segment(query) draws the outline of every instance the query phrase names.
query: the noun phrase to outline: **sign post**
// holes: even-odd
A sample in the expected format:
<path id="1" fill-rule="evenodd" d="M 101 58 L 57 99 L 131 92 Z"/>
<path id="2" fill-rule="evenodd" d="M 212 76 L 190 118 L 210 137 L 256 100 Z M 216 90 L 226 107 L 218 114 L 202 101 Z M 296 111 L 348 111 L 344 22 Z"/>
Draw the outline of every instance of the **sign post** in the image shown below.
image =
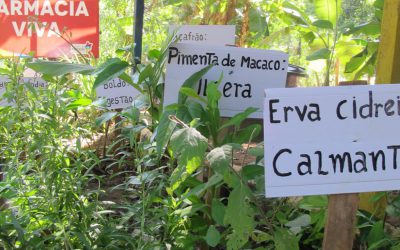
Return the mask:
<path id="1" fill-rule="evenodd" d="M 359 193 L 353 193 L 351 194 L 336 194 L 328 196 L 328 203 L 327 218 L 324 231 L 323 248 L 325 250 L 339 250 L 346 249 L 351 250 L 353 246 L 355 232 L 356 218 L 359 202 Z M 354 83 L 354 85 L 362 85 L 365 83 L 359 83 L 361 84 Z"/>
<path id="2" fill-rule="evenodd" d="M 400 167 L 400 144 L 396 135 L 400 122 L 400 85 L 374 85 L 370 86 L 353 86 L 297 89 L 267 89 L 264 107 L 265 165 L 266 197 L 279 197 L 330 194 L 327 223 L 325 228 L 324 249 L 352 249 L 355 221 L 358 202 L 358 193 L 365 192 L 396 190 L 400 189 L 398 174 Z"/>

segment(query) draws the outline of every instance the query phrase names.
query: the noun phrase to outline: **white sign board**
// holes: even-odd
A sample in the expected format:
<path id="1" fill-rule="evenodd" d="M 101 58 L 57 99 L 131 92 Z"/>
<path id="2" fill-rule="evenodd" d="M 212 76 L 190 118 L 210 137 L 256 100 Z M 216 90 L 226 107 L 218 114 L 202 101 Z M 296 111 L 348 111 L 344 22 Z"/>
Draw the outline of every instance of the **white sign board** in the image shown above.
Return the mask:
<path id="1" fill-rule="evenodd" d="M 400 189 L 400 85 L 376 85 L 372 86 L 364 86 L 276 89 L 267 89 L 264 110 L 265 173 L 266 197 L 276 197 L 365 192 L 375 191 L 396 190 Z"/>
<path id="2" fill-rule="evenodd" d="M 128 83 L 118 78 L 116 78 L 96 88 L 97 98 L 105 98 L 106 102 L 107 108 L 112 109 L 120 109 L 125 108 L 131 106 L 132 103 L 135 97 L 141 93 Z"/>
<path id="3" fill-rule="evenodd" d="M 205 97 L 207 85 L 218 80 L 223 73 L 223 78 L 219 88 L 222 95 L 219 105 L 222 116 L 232 116 L 245 110 L 249 107 L 259 108 L 259 111 L 252 114 L 252 118 L 262 118 L 262 112 L 264 93 L 265 88 L 273 88 L 284 87 L 286 81 L 288 62 L 288 55 L 283 52 L 232 47 L 220 47 L 204 46 L 189 44 L 174 44 L 169 49 L 167 63 L 166 78 L 166 82 L 164 94 L 164 105 L 175 103 L 178 101 L 179 90 L 183 83 L 187 79 L 193 74 L 210 64 L 216 64 L 199 82 L 194 88 L 201 97 Z"/>
<path id="4" fill-rule="evenodd" d="M 21 78 L 20 79 L 20 83 L 27 83 L 31 84 L 32 87 L 37 88 L 46 88 L 48 85 L 46 81 L 39 77 L 23 77 Z M 10 82 L 9 78 L 4 76 L 0 76 L 0 106 L 8 106 L 13 104 L 11 102 L 10 104 L 7 100 L 3 99 L 3 96 L 6 90 L 6 87 L 9 82 Z"/>
<path id="5" fill-rule="evenodd" d="M 176 36 L 173 38 L 176 38 L 178 43 L 196 43 L 212 45 L 223 45 L 221 46 L 230 45 L 235 45 L 235 25 L 185 25 L 181 26 L 173 25 L 169 29 L 169 33 L 172 34 L 176 31 Z"/>

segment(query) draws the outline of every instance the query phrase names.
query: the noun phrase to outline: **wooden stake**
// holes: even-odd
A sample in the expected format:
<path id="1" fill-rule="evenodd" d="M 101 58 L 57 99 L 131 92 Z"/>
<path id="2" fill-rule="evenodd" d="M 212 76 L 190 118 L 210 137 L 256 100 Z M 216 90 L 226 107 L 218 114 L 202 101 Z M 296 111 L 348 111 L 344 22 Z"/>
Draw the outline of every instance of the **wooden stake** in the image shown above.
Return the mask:
<path id="1" fill-rule="evenodd" d="M 323 250 L 351 250 L 353 246 L 353 241 L 355 232 L 356 216 L 359 200 L 359 196 L 358 192 L 353 194 L 345 194 L 329 195 L 328 206 L 328 214 L 324 234 L 323 246 Z M 339 86 L 359 85 L 365 85 L 368 83 L 364 81 L 355 81 L 351 82 L 343 82 L 339 83 Z"/>
<path id="2" fill-rule="evenodd" d="M 328 214 L 324 233 L 323 248 L 325 250 L 351 250 L 353 246 L 353 242 L 355 230 L 356 217 L 356 213 L 358 208 L 358 203 L 359 197 L 357 193 L 353 194 L 345 194 L 329 195 Z"/>

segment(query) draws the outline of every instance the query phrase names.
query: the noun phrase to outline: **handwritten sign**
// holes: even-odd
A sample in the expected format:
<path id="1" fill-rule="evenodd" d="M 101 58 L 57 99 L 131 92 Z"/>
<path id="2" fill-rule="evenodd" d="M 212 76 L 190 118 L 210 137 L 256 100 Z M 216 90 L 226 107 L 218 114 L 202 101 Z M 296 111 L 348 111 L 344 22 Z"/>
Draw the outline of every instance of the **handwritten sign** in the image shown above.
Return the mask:
<path id="1" fill-rule="evenodd" d="M 126 82 L 118 78 L 112 80 L 107 83 L 96 88 L 97 97 L 106 99 L 106 104 L 107 108 L 112 109 L 117 109 L 129 107 L 132 103 L 135 97 L 141 93 L 132 86 Z"/>
<path id="2" fill-rule="evenodd" d="M 214 45 L 235 45 L 235 25 L 188 25 L 178 26 L 174 25 L 169 27 L 169 33 L 172 34 L 176 32 L 177 43 L 196 43 Z"/>
<path id="3" fill-rule="evenodd" d="M 263 96 L 264 88 L 276 88 L 285 86 L 288 63 L 288 55 L 279 51 L 274 51 L 228 47 L 219 47 L 203 46 L 191 44 L 175 44 L 170 47 L 167 62 L 166 83 L 164 97 L 164 105 L 175 103 L 178 101 L 179 89 L 186 79 L 196 72 L 210 64 L 216 64 L 198 83 L 194 89 L 200 96 L 205 97 L 208 84 L 212 84 L 220 78 L 223 73 L 223 78 L 219 87 L 222 97 L 219 104 L 222 116 L 232 116 L 244 110 L 249 107 L 255 107 L 261 110 L 252 114 L 254 118 L 262 118 Z"/>
<path id="4" fill-rule="evenodd" d="M 34 88 L 47 88 L 48 84 L 46 81 L 39 77 L 23 77 L 19 80 L 21 84 L 27 83 L 29 84 Z M 5 76 L 0 76 L 0 106 L 9 106 L 14 104 L 12 102 L 8 102 L 3 96 L 6 91 L 7 86 L 10 82 L 9 78 Z"/>
<path id="5" fill-rule="evenodd" d="M 266 197 L 274 197 L 364 192 L 400 189 L 400 137 L 397 132 L 400 125 L 400 85 L 378 85 L 370 86 L 330 87 L 323 88 L 267 89 L 264 107 L 265 169 Z"/>
<path id="6" fill-rule="evenodd" d="M 13 1 L 0 0 L 0 25 L 2 33 L 0 37 L 0 50 L 1 54 L 11 55 L 23 53 L 24 55 L 34 50 L 35 56 L 42 57 L 57 57 L 74 54 L 78 51 L 83 54 L 91 54 L 98 58 L 99 36 L 99 11 L 98 0 L 75 0 L 71 1 L 57 0 Z"/>

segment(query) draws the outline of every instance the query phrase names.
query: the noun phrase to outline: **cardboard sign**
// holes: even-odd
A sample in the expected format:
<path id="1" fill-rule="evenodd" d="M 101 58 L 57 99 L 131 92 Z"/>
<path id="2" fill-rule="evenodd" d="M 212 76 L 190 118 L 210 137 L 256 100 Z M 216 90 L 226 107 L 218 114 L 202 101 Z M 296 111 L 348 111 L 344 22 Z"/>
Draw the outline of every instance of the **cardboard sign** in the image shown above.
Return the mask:
<path id="1" fill-rule="evenodd" d="M 279 51 L 274 51 L 229 47 L 218 47 L 204 46 L 189 44 L 174 44 L 169 49 L 169 53 L 167 62 L 166 81 L 164 96 L 164 105 L 175 103 L 178 101 L 179 90 L 183 83 L 187 79 L 193 74 L 210 64 L 216 65 L 204 76 L 194 88 L 197 93 L 202 97 L 206 97 L 206 89 L 208 85 L 218 80 L 223 73 L 223 78 L 219 88 L 221 92 L 222 96 L 219 103 L 222 116 L 232 116 L 243 111 L 249 107 L 254 107 L 259 108 L 259 112 L 253 113 L 252 118 L 262 118 L 263 96 L 264 88 L 276 88 L 285 86 L 286 77 L 288 65 L 288 55 Z"/>
<path id="2" fill-rule="evenodd" d="M 21 84 L 25 83 L 29 83 L 34 88 L 47 88 L 48 84 L 46 81 L 39 77 L 24 77 L 19 79 Z M 0 106 L 10 106 L 14 104 L 9 102 L 5 99 L 3 99 L 3 96 L 6 91 L 7 84 L 10 82 L 9 78 L 4 76 L 0 76 Z"/>
<path id="3" fill-rule="evenodd" d="M 74 0 L 70 1 L 58 0 L 12 1 L 0 0 L 0 25 L 2 33 L 0 37 L 0 54 L 9 56 L 29 53 L 34 51 L 36 57 L 48 57 L 52 58 L 71 55 L 78 53 L 77 50 L 84 54 L 91 54 L 98 58 L 99 50 L 99 11 L 98 0 Z M 66 42 L 65 40 L 70 41 L 72 45 Z M 65 38 L 63 40 L 60 35 Z"/>
<path id="4" fill-rule="evenodd" d="M 105 98 L 107 102 L 107 108 L 112 109 L 119 109 L 129 107 L 132 103 L 135 97 L 141 93 L 128 83 L 118 78 L 112 80 L 105 84 L 96 88 L 97 98 Z"/>
<path id="5" fill-rule="evenodd" d="M 196 43 L 212 45 L 223 45 L 221 46 L 230 45 L 235 45 L 235 25 L 186 25 L 180 26 L 174 25 L 169 27 L 169 33 L 172 34 L 176 32 L 175 38 L 177 38 L 177 43 Z"/>
<path id="6" fill-rule="evenodd" d="M 270 89 L 266 90 L 264 121 L 265 153 L 265 173 L 266 197 L 276 197 L 380 191 L 400 189 L 400 136 L 398 132 L 400 125 L 400 85 L 376 85 L 374 86 L 360 86 L 338 87 L 312 88 Z"/>

